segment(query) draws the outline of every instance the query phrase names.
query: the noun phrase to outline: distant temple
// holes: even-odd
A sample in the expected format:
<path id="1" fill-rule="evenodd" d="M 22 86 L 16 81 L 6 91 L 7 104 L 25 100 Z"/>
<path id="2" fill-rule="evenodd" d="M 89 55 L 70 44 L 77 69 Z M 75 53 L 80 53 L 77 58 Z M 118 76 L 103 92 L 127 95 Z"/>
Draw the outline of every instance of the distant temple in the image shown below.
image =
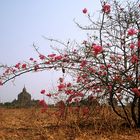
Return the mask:
<path id="1" fill-rule="evenodd" d="M 17 103 L 22 107 L 30 106 L 32 101 L 31 99 L 31 95 L 27 92 L 25 86 L 24 87 L 21 93 L 19 95 L 18 93 L 18 98 Z"/>
<path id="2" fill-rule="evenodd" d="M 12 106 L 17 107 L 29 107 L 34 106 L 38 104 L 38 100 L 33 100 L 32 101 L 31 96 L 27 91 L 25 87 L 25 85 L 21 93 L 18 94 L 18 97 L 16 101 L 16 99 L 12 101 L 14 102 L 11 103 Z"/>

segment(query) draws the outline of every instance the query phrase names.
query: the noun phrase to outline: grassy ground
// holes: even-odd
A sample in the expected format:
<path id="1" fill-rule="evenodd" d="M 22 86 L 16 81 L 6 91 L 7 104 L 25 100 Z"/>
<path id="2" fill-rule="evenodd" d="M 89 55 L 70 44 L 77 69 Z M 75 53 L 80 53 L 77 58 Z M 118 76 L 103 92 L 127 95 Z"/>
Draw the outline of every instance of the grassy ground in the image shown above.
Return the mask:
<path id="1" fill-rule="evenodd" d="M 63 118 L 61 119 L 54 114 L 55 113 L 54 109 L 49 109 L 46 113 L 42 113 L 41 114 L 40 109 L 33 108 L 27 109 L 8 109 L 0 108 L 0 140 L 140 140 L 140 130 L 136 129 L 131 129 L 123 126 L 124 121 L 120 119 L 114 114 L 113 114 L 111 110 L 106 108 L 102 108 L 101 110 L 96 109 L 94 113 L 87 118 L 86 116 L 79 115 L 79 117 L 74 113 L 70 113 L 68 114 L 66 119 Z"/>

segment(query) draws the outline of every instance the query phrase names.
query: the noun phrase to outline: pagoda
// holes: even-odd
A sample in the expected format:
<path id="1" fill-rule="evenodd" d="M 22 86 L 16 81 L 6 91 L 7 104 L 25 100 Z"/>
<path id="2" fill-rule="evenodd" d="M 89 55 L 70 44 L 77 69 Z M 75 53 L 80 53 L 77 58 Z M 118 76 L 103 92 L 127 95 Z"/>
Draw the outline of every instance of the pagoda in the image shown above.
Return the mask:
<path id="1" fill-rule="evenodd" d="M 31 101 L 31 96 L 27 91 L 25 87 L 25 85 L 21 93 L 18 94 L 18 97 L 17 101 L 20 107 L 29 107 L 31 105 L 32 99 Z"/>

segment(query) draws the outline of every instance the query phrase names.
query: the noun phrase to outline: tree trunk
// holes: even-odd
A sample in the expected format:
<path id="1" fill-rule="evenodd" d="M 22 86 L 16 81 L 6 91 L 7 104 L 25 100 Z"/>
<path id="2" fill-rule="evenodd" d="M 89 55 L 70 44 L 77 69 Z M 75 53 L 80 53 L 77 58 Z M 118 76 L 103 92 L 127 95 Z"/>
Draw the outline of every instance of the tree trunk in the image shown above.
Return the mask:
<path id="1" fill-rule="evenodd" d="M 131 112 L 132 118 L 135 124 L 136 127 L 137 125 L 137 120 L 135 110 L 137 99 L 137 97 L 135 96 L 132 103 L 131 108 Z"/>
<path id="2" fill-rule="evenodd" d="M 140 128 L 140 96 L 138 99 L 138 120 L 137 127 Z"/>

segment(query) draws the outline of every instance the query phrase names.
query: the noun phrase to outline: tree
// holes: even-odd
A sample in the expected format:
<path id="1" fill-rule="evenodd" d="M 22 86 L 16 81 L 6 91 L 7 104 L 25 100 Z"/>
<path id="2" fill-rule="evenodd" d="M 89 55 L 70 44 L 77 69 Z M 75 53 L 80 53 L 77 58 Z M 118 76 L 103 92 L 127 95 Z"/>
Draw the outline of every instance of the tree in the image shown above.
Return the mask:
<path id="1" fill-rule="evenodd" d="M 56 69 L 62 70 L 63 77 L 59 79 L 58 90 L 56 94 L 46 94 L 45 89 L 40 92 L 45 95 L 52 98 L 64 94 L 64 101 L 68 106 L 71 102 L 75 102 L 79 103 L 83 99 L 89 96 L 97 99 L 101 104 L 103 100 L 108 100 L 113 110 L 117 115 L 125 120 L 130 126 L 134 126 L 140 128 L 140 60 L 140 7 L 139 0 L 132 2 L 128 1 L 123 3 L 114 0 L 111 2 L 105 2 L 102 0 L 101 1 L 102 8 L 99 14 L 100 20 L 95 21 L 93 17 L 89 14 L 87 8 L 83 9 L 83 14 L 87 15 L 89 22 L 89 26 L 82 26 L 75 21 L 78 27 L 84 30 L 91 30 L 94 34 L 80 44 L 74 42 L 70 42 L 64 43 L 57 40 L 51 39 L 45 39 L 61 44 L 65 48 L 62 50 L 56 49 L 56 54 L 51 54 L 47 55 L 41 54 L 34 44 L 34 47 L 39 55 L 40 61 L 36 61 L 32 58 L 30 58 L 30 62 L 24 63 L 18 63 L 11 67 L 5 66 L 1 66 L 5 71 L 0 77 L 0 84 L 2 85 L 18 76 L 28 72 L 34 71 L 35 72 L 45 70 Z M 65 74 L 69 74 L 73 80 L 72 82 L 65 82 Z M 129 108 L 125 106 L 125 98 L 129 99 L 131 103 L 131 107 Z M 117 102 L 121 107 L 122 109 L 121 113 L 114 104 L 114 98 Z"/>

